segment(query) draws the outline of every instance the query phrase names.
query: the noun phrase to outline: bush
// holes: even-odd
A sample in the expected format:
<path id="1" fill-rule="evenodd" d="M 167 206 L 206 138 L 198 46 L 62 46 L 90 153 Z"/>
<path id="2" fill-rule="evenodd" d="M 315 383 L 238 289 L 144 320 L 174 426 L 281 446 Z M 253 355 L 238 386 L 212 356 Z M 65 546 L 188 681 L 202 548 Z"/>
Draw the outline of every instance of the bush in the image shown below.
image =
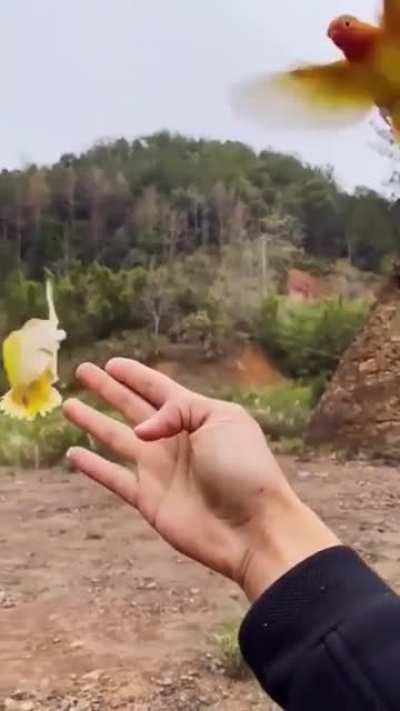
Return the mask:
<path id="1" fill-rule="evenodd" d="M 62 349 L 60 353 L 60 380 L 63 386 L 67 391 L 76 389 L 75 373 L 76 369 L 81 363 L 90 361 L 102 368 L 112 357 L 126 357 L 149 363 L 158 356 L 167 340 L 162 337 L 155 338 L 147 329 L 139 329 L 130 331 L 125 331 L 120 334 L 104 340 L 98 340 L 93 343 L 74 348 L 71 352 Z"/>
<path id="2" fill-rule="evenodd" d="M 258 392 L 245 392 L 238 390 L 231 390 L 223 394 L 223 398 L 243 405 L 257 421 L 267 436 L 273 439 L 301 437 L 307 426 L 313 409 L 313 391 L 311 386 L 290 383 L 269 388 Z"/>
<path id="3" fill-rule="evenodd" d="M 88 268 L 84 270 L 78 265 L 65 276 L 57 281 L 55 287 L 55 295 L 56 305 L 60 321 L 68 336 L 67 345 L 90 343 L 94 340 L 107 338 L 116 330 L 144 325 L 142 310 L 138 306 L 138 299 L 145 286 L 147 277 L 145 271 L 140 267 L 129 270 L 112 271 L 107 267 L 94 263 Z"/>
<path id="4" fill-rule="evenodd" d="M 128 270 L 113 271 L 107 267 L 94 263 L 85 269 L 77 262 L 66 275 L 54 280 L 56 309 L 63 328 L 67 333 L 66 348 L 87 343 L 91 343 L 95 340 L 108 337 L 113 331 L 131 327 L 136 328 L 145 325 L 142 308 L 139 304 L 139 297 L 145 286 L 147 277 L 146 272 L 140 267 Z M 17 272 L 9 277 L 3 291 L 2 310 L 5 315 L 0 325 L 3 336 L 10 331 L 19 328 L 30 318 L 47 318 L 44 283 L 27 280 L 22 273 Z"/>
<path id="5" fill-rule="evenodd" d="M 45 418 L 40 418 L 33 422 L 22 422 L 3 415 L 0 418 L 0 465 L 24 467 L 28 468 L 32 467 L 51 466 L 59 462 L 65 455 L 69 447 L 78 445 L 90 446 L 90 442 L 86 436 L 66 421 L 62 414 L 61 409 Z"/>
<path id="6" fill-rule="evenodd" d="M 332 260 L 326 258 L 314 256 L 310 254 L 304 253 L 293 262 L 293 267 L 307 272 L 316 277 L 325 277 L 332 273 Z"/>
<path id="7" fill-rule="evenodd" d="M 334 371 L 342 354 L 348 347 L 360 328 L 368 308 L 363 301 L 346 302 L 340 299 L 331 298 L 314 304 L 303 304 L 295 303 L 286 297 L 270 296 L 263 303 L 256 328 L 256 337 L 258 341 L 269 354 L 278 360 L 288 375 L 297 378 L 306 378 L 328 375 Z"/>

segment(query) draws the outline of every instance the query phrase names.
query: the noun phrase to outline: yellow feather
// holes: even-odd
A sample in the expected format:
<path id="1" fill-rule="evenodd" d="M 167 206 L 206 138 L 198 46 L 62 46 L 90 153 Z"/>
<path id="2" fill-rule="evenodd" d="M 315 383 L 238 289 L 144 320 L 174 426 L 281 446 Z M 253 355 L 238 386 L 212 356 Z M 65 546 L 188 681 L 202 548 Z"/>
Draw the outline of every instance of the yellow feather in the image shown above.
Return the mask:
<path id="1" fill-rule="evenodd" d="M 6 339 L 3 344 L 3 362 L 7 378 L 11 386 L 16 385 L 20 380 L 21 350 L 20 340 L 17 332 L 12 332 Z"/>

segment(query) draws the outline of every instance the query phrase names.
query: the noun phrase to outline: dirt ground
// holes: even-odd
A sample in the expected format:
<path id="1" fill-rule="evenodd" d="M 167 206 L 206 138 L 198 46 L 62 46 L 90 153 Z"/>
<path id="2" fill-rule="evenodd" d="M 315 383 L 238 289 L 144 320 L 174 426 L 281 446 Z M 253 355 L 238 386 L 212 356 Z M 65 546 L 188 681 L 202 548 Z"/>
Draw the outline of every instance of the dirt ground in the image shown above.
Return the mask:
<path id="1" fill-rule="evenodd" d="M 83 477 L 61 470 L 31 472 L 0 471 L 0 708 L 14 711 L 131 709 L 135 711 L 179 710 L 194 711 L 205 708 L 234 711 L 273 708 L 252 681 L 232 681 L 221 670 L 212 636 L 220 623 L 240 620 L 247 606 L 236 587 L 174 553 L 140 519 L 138 515 Z M 400 477 L 397 469 L 363 463 L 340 464 L 330 460 L 299 462 L 284 458 L 281 463 L 298 491 L 344 539 L 351 544 L 387 579 L 400 591 Z"/>

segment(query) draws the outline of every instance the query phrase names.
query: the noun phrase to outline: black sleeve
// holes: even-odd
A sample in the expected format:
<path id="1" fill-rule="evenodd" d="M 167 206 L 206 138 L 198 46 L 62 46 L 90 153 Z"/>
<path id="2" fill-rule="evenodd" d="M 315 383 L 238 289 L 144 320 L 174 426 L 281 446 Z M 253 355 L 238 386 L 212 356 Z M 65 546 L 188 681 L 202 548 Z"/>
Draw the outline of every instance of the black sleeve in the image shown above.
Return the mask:
<path id="1" fill-rule="evenodd" d="M 400 709 L 400 598 L 349 548 L 339 546 L 317 554 L 302 563 L 274 584 L 251 608 L 241 626 L 239 637 L 242 654 L 265 690 L 286 711 L 375 711 Z"/>

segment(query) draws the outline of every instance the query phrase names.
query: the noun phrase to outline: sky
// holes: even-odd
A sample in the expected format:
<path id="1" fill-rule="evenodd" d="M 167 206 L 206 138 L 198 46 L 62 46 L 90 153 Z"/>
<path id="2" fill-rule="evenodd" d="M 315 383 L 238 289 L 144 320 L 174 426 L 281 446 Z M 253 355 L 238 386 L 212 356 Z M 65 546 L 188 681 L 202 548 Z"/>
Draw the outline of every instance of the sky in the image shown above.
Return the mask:
<path id="1" fill-rule="evenodd" d="M 346 12 L 367 20 L 376 20 L 380 0 L 196 0 L 33 0 L 10 0 L 0 4 L 1 46 L 0 168 L 20 167 L 29 162 L 49 163 L 57 160 L 63 152 L 82 152 L 96 141 L 124 136 L 129 139 L 165 128 L 194 136 L 244 141 L 257 149 L 271 148 L 292 153 L 313 164 L 331 164 L 340 183 L 348 190 L 362 184 L 382 191 L 390 172 L 390 164 L 373 146 L 378 142 L 370 119 L 355 127 L 330 131 L 265 130 L 233 115 L 228 100 L 229 88 L 241 80 L 263 72 L 290 67 L 296 62 L 331 61 L 339 55 L 326 36 L 326 28 L 333 17 Z"/>

